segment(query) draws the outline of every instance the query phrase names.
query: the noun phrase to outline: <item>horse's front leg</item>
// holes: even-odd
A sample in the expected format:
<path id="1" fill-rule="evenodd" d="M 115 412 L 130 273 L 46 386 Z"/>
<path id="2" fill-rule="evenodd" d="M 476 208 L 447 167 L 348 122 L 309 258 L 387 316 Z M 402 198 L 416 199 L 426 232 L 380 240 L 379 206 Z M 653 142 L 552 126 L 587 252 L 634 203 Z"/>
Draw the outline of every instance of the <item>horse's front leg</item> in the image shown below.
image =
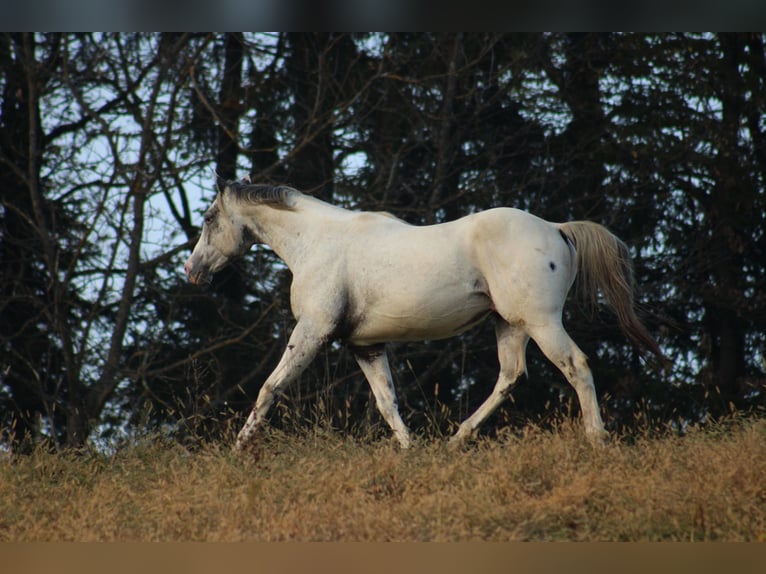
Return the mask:
<path id="1" fill-rule="evenodd" d="M 253 408 L 246 422 L 238 434 L 234 448 L 237 452 L 245 449 L 252 441 L 263 424 L 267 414 L 275 399 L 285 388 L 290 383 L 298 378 L 315 357 L 322 341 L 312 323 L 308 321 L 298 321 L 291 335 L 286 348 L 277 366 L 267 379 L 260 390 Z"/>

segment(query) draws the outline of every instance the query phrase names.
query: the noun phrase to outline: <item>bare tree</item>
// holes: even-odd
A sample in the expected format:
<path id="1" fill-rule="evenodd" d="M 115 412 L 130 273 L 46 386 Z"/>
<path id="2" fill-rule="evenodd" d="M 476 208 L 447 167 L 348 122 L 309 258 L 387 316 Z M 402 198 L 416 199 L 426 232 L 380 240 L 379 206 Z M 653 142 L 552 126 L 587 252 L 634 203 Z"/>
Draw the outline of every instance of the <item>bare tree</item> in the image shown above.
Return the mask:
<path id="1" fill-rule="evenodd" d="M 608 225 L 633 247 L 647 322 L 677 361 L 669 379 L 647 370 L 620 336 L 607 308 L 567 307 L 567 325 L 588 354 L 616 425 L 630 422 L 639 403 L 658 416 L 700 417 L 763 403 L 764 257 L 764 51 L 763 35 L 656 34 L 198 34 L 162 34 L 1 34 L 0 46 L 0 430 L 16 439 L 45 437 L 73 447 L 129 424 L 174 425 L 192 433 L 225 427 L 224 421 L 249 406 L 292 326 L 288 303 L 290 275 L 272 252 L 259 248 L 217 276 L 207 291 L 189 287 L 180 273 L 182 260 L 197 236 L 202 207 L 214 197 L 212 173 L 288 184 L 350 207 L 387 210 L 414 223 L 434 223 L 496 205 L 520 206 L 548 219 L 589 218 Z M 402 403 L 415 413 L 436 412 L 441 401 L 464 413 L 495 379 L 496 360 L 490 327 L 467 332 L 461 339 L 393 348 Z M 361 375 L 340 346 L 330 345 L 291 396 L 301 406 L 317 399 L 317 385 L 329 385 L 330 414 L 368 408 Z M 548 405 L 568 400 L 567 391 L 546 385 L 520 385 L 505 412 L 545 414 Z M 557 380 L 533 348 L 528 361 L 537 378 Z"/>

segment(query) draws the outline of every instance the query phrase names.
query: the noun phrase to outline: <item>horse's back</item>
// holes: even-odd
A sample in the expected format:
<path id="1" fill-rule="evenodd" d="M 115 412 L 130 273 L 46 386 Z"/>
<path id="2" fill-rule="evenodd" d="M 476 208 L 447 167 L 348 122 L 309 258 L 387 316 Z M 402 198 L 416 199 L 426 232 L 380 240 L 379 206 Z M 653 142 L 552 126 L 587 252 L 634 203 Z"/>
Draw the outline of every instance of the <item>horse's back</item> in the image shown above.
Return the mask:
<path id="1" fill-rule="evenodd" d="M 551 272 L 550 266 L 570 268 L 571 247 L 555 224 L 516 208 L 498 207 L 468 215 L 450 222 L 424 226 L 412 225 L 389 215 L 376 212 L 363 212 L 351 222 L 344 235 L 348 247 L 347 256 L 348 264 L 362 269 L 371 277 L 381 281 L 389 278 L 378 275 L 395 269 L 409 281 L 420 275 L 434 276 L 437 281 L 447 281 L 447 276 L 456 274 L 469 275 L 474 273 L 487 274 L 492 267 L 515 268 L 528 274 L 541 270 Z"/>

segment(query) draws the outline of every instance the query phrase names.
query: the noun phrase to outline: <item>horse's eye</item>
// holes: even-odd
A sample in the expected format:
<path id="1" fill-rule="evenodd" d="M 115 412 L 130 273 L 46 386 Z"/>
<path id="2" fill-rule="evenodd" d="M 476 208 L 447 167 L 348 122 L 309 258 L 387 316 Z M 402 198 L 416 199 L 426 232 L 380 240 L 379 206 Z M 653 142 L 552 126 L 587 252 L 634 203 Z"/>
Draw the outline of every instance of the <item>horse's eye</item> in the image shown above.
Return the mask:
<path id="1" fill-rule="evenodd" d="M 214 216 L 206 214 L 204 217 L 204 224 L 208 224 L 207 225 L 211 224 L 212 221 Z"/>

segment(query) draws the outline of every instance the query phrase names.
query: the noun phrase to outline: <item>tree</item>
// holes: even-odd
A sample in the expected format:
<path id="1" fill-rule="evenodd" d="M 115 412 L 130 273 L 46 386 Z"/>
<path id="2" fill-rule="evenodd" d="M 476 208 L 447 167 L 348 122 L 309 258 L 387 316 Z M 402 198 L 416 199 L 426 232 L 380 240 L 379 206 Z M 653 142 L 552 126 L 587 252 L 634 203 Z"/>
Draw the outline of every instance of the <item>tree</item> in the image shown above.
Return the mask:
<path id="1" fill-rule="evenodd" d="M 3 254 L 16 269 L 3 302 L 3 312 L 11 328 L 3 333 L 4 357 L 11 421 L 5 420 L 19 441 L 39 431 L 32 422 L 45 416 L 50 438 L 74 446 L 83 445 L 121 380 L 120 361 L 133 310 L 145 233 L 146 210 L 169 148 L 181 82 L 173 83 L 189 38 L 182 37 L 157 49 L 156 36 L 26 35 L 5 36 L 3 121 L 11 127 L 2 154 L 3 177 L 13 192 L 4 198 Z M 20 124 L 11 106 L 22 111 Z M 80 154 L 88 148 L 95 161 Z M 146 96 L 146 101 L 137 100 L 136 91 Z M 38 342 L 30 355 L 30 339 Z M 25 306 L 15 305 L 20 297 Z"/>
<path id="2" fill-rule="evenodd" d="M 0 263 L 0 427 L 17 439 L 47 437 L 62 445 L 80 446 L 87 438 L 119 434 L 127 424 L 171 428 L 183 436 L 225 433 L 250 406 L 290 334 L 289 273 L 272 252 L 261 247 L 217 275 L 207 290 L 189 286 L 179 270 L 198 233 L 202 211 L 215 195 L 212 174 L 288 184 L 350 208 L 385 210 L 416 224 L 436 223 L 500 204 L 523 208 L 550 220 L 591 219 L 607 225 L 633 248 L 641 314 L 675 363 L 670 375 L 652 371 L 626 343 L 606 306 L 585 307 L 573 296 L 565 317 L 567 328 L 589 356 L 612 426 L 630 425 L 640 415 L 661 420 L 697 421 L 735 409 L 764 407 L 764 221 L 766 65 L 763 34 L 323 34 L 3 34 L 0 38 Z M 452 340 L 391 348 L 401 404 L 414 425 L 460 419 L 488 394 L 496 378 L 497 361 L 491 324 Z M 341 345 L 331 344 L 285 400 L 306 415 L 320 401 L 331 423 L 346 427 L 348 419 L 377 424 L 362 375 Z M 564 378 L 530 345 L 530 383 L 520 384 L 500 417 L 542 417 L 572 397 Z"/>

